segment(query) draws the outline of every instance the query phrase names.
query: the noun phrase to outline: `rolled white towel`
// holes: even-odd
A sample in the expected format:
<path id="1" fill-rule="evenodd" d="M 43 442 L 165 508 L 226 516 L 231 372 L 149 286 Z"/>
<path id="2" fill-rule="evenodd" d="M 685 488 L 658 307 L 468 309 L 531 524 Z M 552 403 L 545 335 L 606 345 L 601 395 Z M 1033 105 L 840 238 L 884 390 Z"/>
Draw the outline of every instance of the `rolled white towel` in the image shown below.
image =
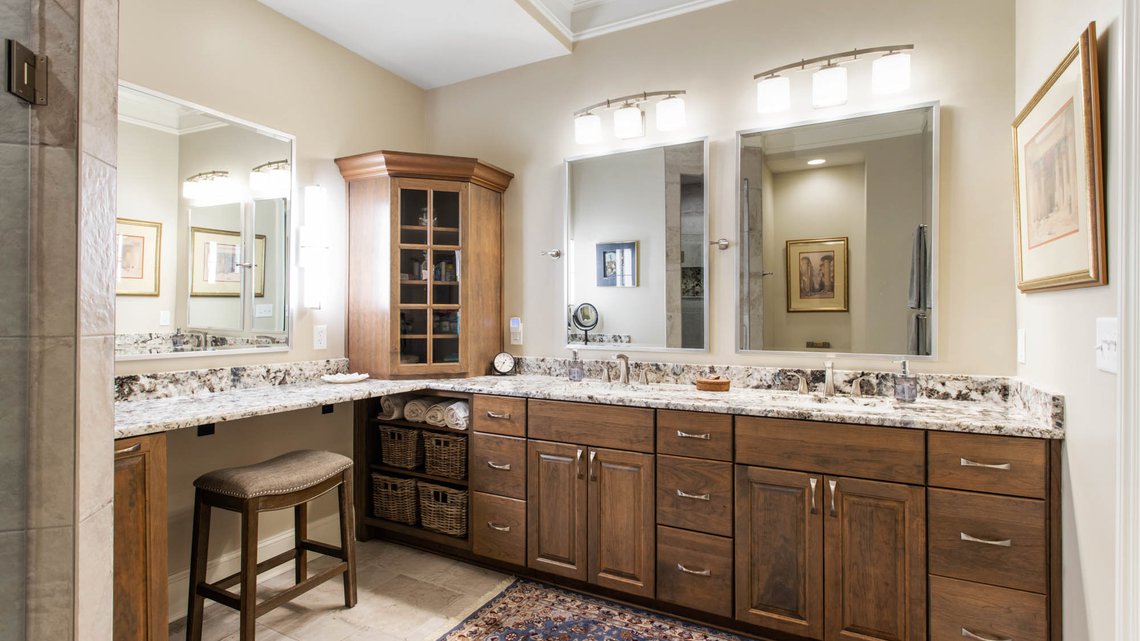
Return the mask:
<path id="1" fill-rule="evenodd" d="M 408 401 L 408 397 L 404 395 L 388 395 L 381 397 L 381 412 L 378 418 L 382 420 L 394 420 L 403 419 L 405 407 Z"/>
<path id="2" fill-rule="evenodd" d="M 422 398 L 415 398 L 407 402 L 404 407 L 404 419 L 411 422 L 424 422 L 426 414 L 434 401 L 434 399 L 421 397 Z"/>
<path id="3" fill-rule="evenodd" d="M 446 426 L 446 411 L 448 407 L 460 401 L 456 399 L 447 399 L 432 405 L 427 411 L 424 419 L 426 423 L 438 427 L 442 427 Z"/>
<path id="4" fill-rule="evenodd" d="M 465 401 L 459 401 L 448 406 L 445 411 L 445 420 L 447 428 L 458 430 L 465 430 L 468 428 L 469 414 L 469 404 Z"/>

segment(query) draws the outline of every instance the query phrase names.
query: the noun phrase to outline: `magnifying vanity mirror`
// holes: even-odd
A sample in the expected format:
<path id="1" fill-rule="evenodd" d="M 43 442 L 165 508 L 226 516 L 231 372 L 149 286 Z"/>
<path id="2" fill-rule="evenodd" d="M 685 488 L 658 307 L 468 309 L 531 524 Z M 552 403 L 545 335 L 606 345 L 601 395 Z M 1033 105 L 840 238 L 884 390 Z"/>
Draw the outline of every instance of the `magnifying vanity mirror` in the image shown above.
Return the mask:
<path id="1" fill-rule="evenodd" d="M 223 350 L 288 350 L 289 340 L 289 218 L 292 186 L 293 137 L 131 85 L 119 85 L 119 145 L 116 286 L 116 356 L 121 360 L 201 354 Z"/>
<path id="2" fill-rule="evenodd" d="M 575 349 L 616 347 L 659 351 L 707 349 L 707 140 L 701 140 L 567 160 L 566 165 L 567 190 L 566 229 L 566 305 L 568 310 L 567 345 Z M 587 319 L 576 317 L 582 303 L 589 303 Z M 579 319 L 593 324 L 584 332 Z"/>
<path id="3" fill-rule="evenodd" d="M 939 111 L 936 103 L 893 111 L 739 134 L 739 284 L 737 336 L 739 350 L 930 356 L 936 343 L 937 233 Z"/>

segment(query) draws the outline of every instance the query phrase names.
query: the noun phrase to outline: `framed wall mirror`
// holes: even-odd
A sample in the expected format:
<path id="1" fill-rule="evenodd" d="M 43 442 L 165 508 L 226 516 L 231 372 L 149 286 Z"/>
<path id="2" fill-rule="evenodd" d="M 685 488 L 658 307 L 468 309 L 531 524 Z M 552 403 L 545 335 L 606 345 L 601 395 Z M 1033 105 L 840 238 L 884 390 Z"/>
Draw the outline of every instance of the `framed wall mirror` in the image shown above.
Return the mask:
<path id="1" fill-rule="evenodd" d="M 575 349 L 706 350 L 708 343 L 707 272 L 707 139 L 566 160 L 566 269 L 567 346 Z M 588 303 L 594 311 L 591 330 L 584 332 L 573 320 L 575 311 Z"/>
<path id="2" fill-rule="evenodd" d="M 293 184 L 293 137 L 132 85 L 119 84 L 119 155 L 116 245 L 116 356 L 121 360 L 156 358 L 239 350 L 288 350 L 290 325 L 289 272 L 290 207 Z"/>
<path id="3" fill-rule="evenodd" d="M 936 346 L 937 302 L 939 107 L 933 103 L 893 111 L 738 133 L 738 212 L 739 230 L 737 323 L 738 351 L 818 352 L 931 357 Z"/>

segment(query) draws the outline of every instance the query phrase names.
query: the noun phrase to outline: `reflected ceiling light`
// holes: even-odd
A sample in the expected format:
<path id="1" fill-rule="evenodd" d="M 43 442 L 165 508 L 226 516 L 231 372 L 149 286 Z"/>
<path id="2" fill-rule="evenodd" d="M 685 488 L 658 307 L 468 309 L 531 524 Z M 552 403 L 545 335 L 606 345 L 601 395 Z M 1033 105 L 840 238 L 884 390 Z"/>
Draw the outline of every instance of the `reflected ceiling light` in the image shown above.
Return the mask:
<path id="1" fill-rule="evenodd" d="M 261 197 L 283 197 L 289 194 L 291 179 L 289 160 L 271 161 L 253 168 L 250 174 L 250 188 L 254 195 Z"/>
<path id="2" fill-rule="evenodd" d="M 805 59 L 763 71 L 754 75 L 753 79 L 757 81 L 757 106 L 760 113 L 773 113 L 790 108 L 790 83 L 788 78 L 777 75 L 782 72 L 792 70 L 803 70 L 820 63 L 824 64 L 812 76 L 812 105 L 817 108 L 841 105 L 847 101 L 847 70 L 838 63 L 857 60 L 861 56 L 873 53 L 887 54 L 874 61 L 872 69 L 872 90 L 874 94 L 894 93 L 906 90 L 910 83 L 910 53 L 914 48 L 914 44 L 905 44 L 858 49 Z"/>
<path id="3" fill-rule="evenodd" d="M 184 181 L 182 192 L 185 199 L 201 204 L 213 204 L 232 201 L 234 197 L 234 186 L 228 171 L 213 170 L 192 175 Z"/>
<path id="4" fill-rule="evenodd" d="M 818 108 L 842 105 L 847 102 L 847 68 L 833 64 L 827 64 L 812 74 L 812 103 L 814 107 Z"/>
<path id="5" fill-rule="evenodd" d="M 807 160 L 806 164 L 810 166 L 817 166 L 822 165 L 826 163 L 826 159 L 820 158 L 815 159 Z"/>
<path id="6" fill-rule="evenodd" d="M 904 91 L 910 87 L 911 57 L 909 53 L 899 52 L 891 52 L 875 60 L 872 64 L 872 92 L 877 95 L 897 93 Z"/>
<path id="7" fill-rule="evenodd" d="M 757 110 L 761 113 L 773 113 L 787 110 L 790 106 L 790 78 L 783 76 L 775 75 L 761 79 L 757 84 Z"/>
<path id="8" fill-rule="evenodd" d="M 636 138 L 645 135 L 645 115 L 641 105 L 655 99 L 660 98 L 655 110 L 656 127 L 660 131 L 671 131 L 682 128 L 685 124 L 686 113 L 684 100 L 678 97 L 685 94 L 685 90 L 669 90 L 663 91 L 643 92 L 605 100 L 574 112 L 575 140 L 578 144 L 589 144 L 600 142 L 602 131 L 601 116 L 595 112 L 613 110 L 613 127 L 614 135 L 622 139 Z"/>
<path id="9" fill-rule="evenodd" d="M 600 142 L 602 135 L 602 126 L 601 117 L 592 113 L 586 113 L 576 117 L 574 121 L 575 127 L 575 142 L 578 144 L 591 144 Z"/>
<path id="10" fill-rule="evenodd" d="M 659 131 L 672 131 L 682 128 L 685 124 L 685 104 L 682 98 L 675 96 L 669 96 L 657 104 L 655 109 L 656 127 Z"/>
<path id="11" fill-rule="evenodd" d="M 640 137 L 644 135 L 644 113 L 637 105 L 629 104 L 614 112 L 613 123 L 613 127 L 614 135 L 619 138 L 626 139 Z"/>

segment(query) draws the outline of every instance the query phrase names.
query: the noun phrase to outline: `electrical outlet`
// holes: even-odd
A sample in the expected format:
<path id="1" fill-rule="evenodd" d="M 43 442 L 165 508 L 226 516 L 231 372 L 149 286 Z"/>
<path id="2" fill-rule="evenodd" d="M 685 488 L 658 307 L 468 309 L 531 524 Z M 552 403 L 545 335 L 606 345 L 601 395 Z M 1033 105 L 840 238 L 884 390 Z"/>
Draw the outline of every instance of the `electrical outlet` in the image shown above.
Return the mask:
<path id="1" fill-rule="evenodd" d="M 159 312 L 159 326 L 169 326 L 171 323 L 171 312 L 168 310 L 163 310 Z"/>
<path id="2" fill-rule="evenodd" d="M 1021 364 L 1026 364 L 1026 330 L 1020 327 L 1017 331 L 1017 339 L 1016 343 L 1017 349 L 1017 362 Z"/>
<path id="3" fill-rule="evenodd" d="M 1120 359 L 1120 342 L 1119 320 L 1115 317 L 1096 318 L 1096 368 L 1102 371 L 1115 374 L 1119 373 Z"/>
<path id="4" fill-rule="evenodd" d="M 327 325 L 315 325 L 313 328 L 313 350 L 320 350 L 327 349 L 328 343 Z"/>

